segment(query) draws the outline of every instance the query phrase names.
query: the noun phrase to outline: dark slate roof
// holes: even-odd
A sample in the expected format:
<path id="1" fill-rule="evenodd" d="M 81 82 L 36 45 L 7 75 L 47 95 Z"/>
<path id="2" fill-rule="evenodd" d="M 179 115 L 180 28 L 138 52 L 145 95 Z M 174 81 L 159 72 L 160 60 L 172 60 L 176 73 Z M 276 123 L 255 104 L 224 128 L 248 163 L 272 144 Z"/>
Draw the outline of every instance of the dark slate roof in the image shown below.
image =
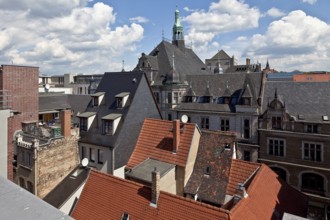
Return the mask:
<path id="1" fill-rule="evenodd" d="M 224 50 L 220 50 L 219 52 L 214 55 L 211 59 L 230 59 L 231 58 Z"/>
<path id="2" fill-rule="evenodd" d="M 171 43 L 166 41 L 161 41 L 156 47 L 147 57 L 150 63 L 154 69 L 158 68 L 158 73 L 154 80 L 155 85 L 161 85 L 164 79 L 162 76 L 166 76 L 166 74 L 170 73 L 172 68 L 173 58 L 173 54 L 175 61 L 175 69 L 180 76 L 180 80 L 185 80 L 185 76 L 189 74 L 209 74 L 206 66 L 194 52 L 190 49 L 186 48 L 182 50 L 177 47 Z M 152 56 L 157 58 L 157 65 L 154 59 L 150 59 L 151 55 Z"/>
<path id="3" fill-rule="evenodd" d="M 221 205 L 224 203 L 229 176 L 233 153 L 232 148 L 236 140 L 236 136 L 223 132 L 205 131 L 203 129 L 195 164 L 192 175 L 189 179 L 184 191 L 189 194 L 197 194 L 199 199 L 208 202 L 212 204 Z M 229 143 L 231 147 L 229 150 L 225 150 L 225 145 Z M 210 169 L 210 175 L 205 174 L 208 166 Z"/>
<path id="4" fill-rule="evenodd" d="M 286 110 L 289 114 L 298 118 L 298 115 L 303 115 L 305 120 L 310 121 L 322 121 L 322 116 L 325 115 L 330 116 L 330 82 L 299 82 L 277 81 L 267 81 L 265 85 L 264 95 L 262 109 L 263 113 L 267 108 L 267 104 L 274 99 L 275 91 L 277 88 L 277 93 L 280 101 L 281 99 L 285 104 Z"/>
<path id="5" fill-rule="evenodd" d="M 85 168 L 80 165 L 69 174 L 51 191 L 43 198 L 43 200 L 56 208 L 60 209 L 65 202 L 79 189 L 82 184 L 84 184 L 88 177 L 90 172 L 90 168 Z"/>
<path id="6" fill-rule="evenodd" d="M 71 104 L 71 109 L 73 113 L 72 118 L 72 123 L 77 123 L 78 125 L 79 121 L 78 118 L 76 116 L 81 113 L 85 111 L 86 107 L 90 101 L 90 96 L 88 95 L 70 95 L 72 94 L 68 95 L 68 99 L 70 106 Z"/>
<path id="7" fill-rule="evenodd" d="M 70 109 L 71 107 L 70 102 L 69 104 L 68 96 L 67 94 L 57 93 L 39 93 L 39 112 L 41 112 L 53 110 L 57 110 Z"/>
<path id="8" fill-rule="evenodd" d="M 231 97 L 236 99 L 236 103 L 231 103 L 228 107 L 228 104 L 218 104 L 217 101 L 210 103 L 199 103 L 195 102 L 191 103 L 187 103 L 183 102 L 176 107 L 175 110 L 195 110 L 224 111 L 234 111 L 234 105 L 239 104 L 241 102 L 240 98 L 242 94 L 244 94 L 245 89 L 249 84 L 249 89 L 248 93 L 250 93 L 252 100 L 252 107 L 258 107 L 257 101 L 259 97 L 260 89 L 262 82 L 262 73 L 232 73 L 228 74 L 224 74 L 192 75 L 188 75 L 187 78 L 194 91 L 196 96 L 205 96 L 207 88 L 209 87 L 209 92 L 213 97 L 213 99 L 224 97 Z"/>
<path id="9" fill-rule="evenodd" d="M 229 73 L 245 73 L 260 72 L 259 68 L 258 70 L 258 65 L 256 64 L 251 64 L 249 65 L 237 65 L 231 66 L 224 72 Z"/>
<path id="10" fill-rule="evenodd" d="M 153 172 L 155 168 L 160 172 L 160 177 L 162 177 L 175 167 L 175 164 L 172 164 L 148 158 L 145 161 L 126 172 L 126 176 L 141 180 L 145 181 L 143 182 L 151 183 L 152 177 L 152 172 Z"/>
<path id="11" fill-rule="evenodd" d="M 81 132 L 81 137 L 79 142 L 88 143 L 105 147 L 116 148 L 115 153 L 115 169 L 126 164 L 135 145 L 141 128 L 143 123 L 144 118 L 148 117 L 153 118 L 160 118 L 160 113 L 149 86 L 145 74 L 139 71 L 133 72 L 109 72 L 105 73 L 95 93 L 101 92 L 105 92 L 103 100 L 100 106 L 92 106 L 91 101 L 85 111 L 86 112 L 96 112 L 96 116 L 88 132 Z M 102 135 L 102 118 L 111 114 L 121 114 L 122 116 L 114 135 Z M 124 92 L 130 94 L 124 108 L 117 108 L 116 103 L 116 95 Z"/>
<path id="12" fill-rule="evenodd" d="M 23 219 L 27 220 L 44 219 L 50 219 L 59 220 L 72 219 L 71 217 L 63 213 L 42 200 L 19 186 L 1 176 L 0 177 L 0 219 Z"/>

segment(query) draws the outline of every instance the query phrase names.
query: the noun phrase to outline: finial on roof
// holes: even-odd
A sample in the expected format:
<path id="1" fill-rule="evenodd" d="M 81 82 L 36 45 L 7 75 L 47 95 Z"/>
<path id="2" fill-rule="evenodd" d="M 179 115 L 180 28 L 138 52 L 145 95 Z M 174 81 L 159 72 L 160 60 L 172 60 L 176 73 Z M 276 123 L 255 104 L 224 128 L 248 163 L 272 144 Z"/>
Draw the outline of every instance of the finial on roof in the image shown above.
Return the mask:
<path id="1" fill-rule="evenodd" d="M 162 40 L 164 40 L 165 39 L 164 34 L 164 29 L 162 29 Z"/>
<path id="2" fill-rule="evenodd" d="M 226 87 L 228 90 L 228 81 L 226 81 Z"/>
<path id="3" fill-rule="evenodd" d="M 207 88 L 209 88 L 209 79 L 207 82 Z"/>
<path id="4" fill-rule="evenodd" d="M 275 92 L 274 97 L 276 100 L 278 98 L 277 89 L 278 88 L 275 88 Z"/>
<path id="5" fill-rule="evenodd" d="M 123 59 L 122 61 L 122 72 L 125 72 L 124 65 L 125 61 Z"/>
<path id="6" fill-rule="evenodd" d="M 267 58 L 266 69 L 270 69 L 269 64 L 269 62 Z"/>

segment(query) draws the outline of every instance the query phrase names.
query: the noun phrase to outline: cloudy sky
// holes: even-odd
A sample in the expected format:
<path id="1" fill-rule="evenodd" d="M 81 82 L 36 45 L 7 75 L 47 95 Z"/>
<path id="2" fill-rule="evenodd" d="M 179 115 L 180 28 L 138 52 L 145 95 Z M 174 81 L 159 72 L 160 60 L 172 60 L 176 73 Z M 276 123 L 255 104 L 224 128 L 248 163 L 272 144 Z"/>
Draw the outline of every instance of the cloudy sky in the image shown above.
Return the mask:
<path id="1" fill-rule="evenodd" d="M 120 71 L 124 62 L 125 70 L 130 70 L 135 67 L 142 52 L 149 53 L 164 37 L 170 40 L 174 18 L 174 12 L 177 4 L 184 29 L 186 44 L 192 47 L 198 56 L 203 60 L 211 57 L 221 49 L 225 50 L 230 56 L 234 55 L 240 63 L 244 63 L 247 56 L 253 63 L 260 62 L 264 68 L 268 58 L 272 68 L 282 71 L 290 71 L 298 69 L 302 71 L 323 70 L 330 71 L 330 4 L 329 0 L 203 0 L 196 1 L 188 0 L 175 1 L 171 0 L 102 0 L 0 0 L 0 64 L 11 64 L 35 66 L 39 66 L 41 74 L 62 74 L 70 72 L 75 73 L 98 74 L 108 71 Z"/>

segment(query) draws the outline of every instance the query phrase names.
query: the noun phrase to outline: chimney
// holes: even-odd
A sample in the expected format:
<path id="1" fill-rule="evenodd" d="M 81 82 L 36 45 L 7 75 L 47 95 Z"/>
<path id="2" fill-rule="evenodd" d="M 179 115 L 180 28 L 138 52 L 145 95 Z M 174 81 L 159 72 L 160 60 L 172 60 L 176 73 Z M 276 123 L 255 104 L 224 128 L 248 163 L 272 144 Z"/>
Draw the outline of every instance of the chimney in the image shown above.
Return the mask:
<path id="1" fill-rule="evenodd" d="M 246 58 L 246 65 L 250 65 L 250 59 L 248 58 Z"/>
<path id="2" fill-rule="evenodd" d="M 61 129 L 62 134 L 65 138 L 69 138 L 71 135 L 71 110 L 62 110 L 60 113 Z"/>
<path id="3" fill-rule="evenodd" d="M 240 183 L 238 183 L 238 186 L 236 190 L 235 194 L 242 198 L 247 198 L 248 196 L 248 195 L 244 186 L 244 184 Z"/>
<path id="4" fill-rule="evenodd" d="M 158 199 L 160 194 L 160 174 L 156 167 L 155 167 L 153 172 L 152 173 L 152 181 L 151 185 L 152 191 L 151 204 L 155 206 L 157 206 Z"/>
<path id="5" fill-rule="evenodd" d="M 180 121 L 178 120 L 174 120 L 173 123 L 173 153 L 176 153 L 179 147 L 180 141 Z"/>

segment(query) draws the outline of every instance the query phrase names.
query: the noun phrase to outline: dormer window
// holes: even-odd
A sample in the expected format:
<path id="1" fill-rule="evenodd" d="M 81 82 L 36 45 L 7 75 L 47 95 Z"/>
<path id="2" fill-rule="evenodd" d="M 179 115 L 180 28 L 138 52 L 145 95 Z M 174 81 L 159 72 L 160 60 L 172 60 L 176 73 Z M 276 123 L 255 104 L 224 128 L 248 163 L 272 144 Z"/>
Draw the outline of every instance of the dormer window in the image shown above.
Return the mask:
<path id="1" fill-rule="evenodd" d="M 88 131 L 88 130 L 90 127 L 96 115 L 96 112 L 86 112 L 82 113 L 76 116 L 79 117 L 80 124 L 79 125 L 80 131 Z"/>
<path id="2" fill-rule="evenodd" d="M 272 129 L 274 129 L 278 130 L 282 129 L 282 118 L 277 116 L 278 117 L 274 116 L 272 118 Z"/>
<path id="3" fill-rule="evenodd" d="M 251 105 L 251 98 L 243 98 L 243 105 Z"/>
<path id="4" fill-rule="evenodd" d="M 306 126 L 306 132 L 311 133 L 318 133 L 318 125 L 316 124 L 309 124 L 307 125 Z"/>
<path id="5" fill-rule="evenodd" d="M 124 212 L 122 216 L 121 220 L 129 220 L 130 218 L 129 214 L 125 212 Z"/>
<path id="6" fill-rule="evenodd" d="M 210 175 L 210 167 L 208 165 L 205 170 L 205 175 Z"/>
<path id="7" fill-rule="evenodd" d="M 102 120 L 103 132 L 101 132 L 105 135 L 114 135 L 120 121 L 122 115 L 120 114 L 116 114 L 112 113 L 112 114 L 107 115 L 103 117 L 102 116 Z"/>
<path id="8" fill-rule="evenodd" d="M 125 107 L 127 101 L 129 96 L 129 93 L 127 92 L 124 92 L 120 93 L 115 96 L 116 100 L 116 104 L 117 108 L 121 108 Z"/>
<path id="9" fill-rule="evenodd" d="M 104 92 L 99 92 L 91 95 L 92 99 L 92 106 L 95 107 L 100 106 L 104 97 L 105 92 L 104 94 Z"/>

